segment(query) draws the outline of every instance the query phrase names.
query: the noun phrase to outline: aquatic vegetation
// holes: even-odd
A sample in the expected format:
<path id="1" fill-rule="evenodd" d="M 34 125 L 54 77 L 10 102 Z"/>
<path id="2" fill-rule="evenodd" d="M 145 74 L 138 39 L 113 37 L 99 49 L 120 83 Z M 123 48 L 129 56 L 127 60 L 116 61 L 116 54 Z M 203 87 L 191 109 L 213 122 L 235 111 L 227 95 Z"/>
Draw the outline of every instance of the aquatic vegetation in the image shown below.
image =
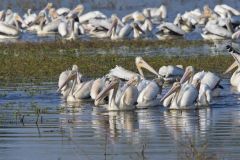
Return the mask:
<path id="1" fill-rule="evenodd" d="M 127 56 L 115 54 L 90 54 L 83 50 L 91 48 L 93 49 L 98 48 L 105 50 L 111 49 L 122 46 L 126 47 L 137 48 L 139 46 L 148 47 L 165 47 L 169 45 L 164 42 L 156 41 L 152 43 L 151 41 L 119 41 L 107 43 L 96 41 L 83 41 L 85 42 L 77 41 L 73 42 L 69 42 L 31 43 L 4 44 L 0 44 L 0 79 L 1 83 L 16 82 L 33 82 L 38 83 L 44 81 L 56 81 L 60 73 L 67 68 L 69 68 L 74 64 L 78 65 L 82 74 L 88 77 L 98 77 L 108 73 L 109 70 L 116 65 L 124 66 L 128 69 L 136 71 L 136 68 L 134 64 L 134 60 L 135 56 Z M 232 57 L 223 55 L 209 56 L 170 56 L 147 56 L 143 57 L 147 61 L 156 69 L 163 65 L 174 64 L 192 65 L 199 69 L 211 70 L 219 72 L 223 72 L 233 61 Z M 192 41 L 184 42 L 178 41 L 183 44 L 179 46 L 190 45 L 200 45 L 203 43 Z"/>
<path id="2" fill-rule="evenodd" d="M 189 160 L 218 160 L 217 155 L 208 152 L 208 143 L 206 142 L 203 143 L 198 145 L 195 142 L 192 138 L 188 137 L 186 141 L 180 143 L 182 147 L 179 147 L 183 155 L 182 154 L 182 159 Z"/>

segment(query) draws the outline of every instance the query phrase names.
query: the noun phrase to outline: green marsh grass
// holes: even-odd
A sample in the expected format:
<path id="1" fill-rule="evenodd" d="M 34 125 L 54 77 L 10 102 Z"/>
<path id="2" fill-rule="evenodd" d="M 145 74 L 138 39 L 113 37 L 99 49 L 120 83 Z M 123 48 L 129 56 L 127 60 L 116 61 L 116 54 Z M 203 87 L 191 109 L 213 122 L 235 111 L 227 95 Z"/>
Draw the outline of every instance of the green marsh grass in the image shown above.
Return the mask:
<path id="1" fill-rule="evenodd" d="M 103 41 L 98 40 L 96 41 L 84 41 L 62 42 L 53 42 L 31 43 L 24 42 L 4 44 L 0 44 L 0 82 L 4 83 L 13 82 L 31 82 L 56 81 L 60 73 L 68 68 L 70 69 L 73 64 L 77 64 L 80 68 L 80 72 L 84 75 L 91 78 L 98 77 L 105 75 L 109 70 L 117 65 L 123 66 L 124 68 L 136 71 L 135 63 L 134 62 L 135 56 L 126 56 L 115 54 L 87 54 L 84 49 L 101 49 L 106 50 L 118 47 L 125 46 L 132 48 L 147 47 L 167 47 L 174 46 L 173 42 L 149 41 L 115 41 L 107 43 Z M 184 66 L 193 65 L 196 69 L 203 70 L 201 69 L 222 73 L 233 61 L 233 57 L 224 55 L 210 56 L 186 56 L 182 57 L 172 56 L 158 56 L 143 56 L 144 59 L 157 70 L 163 65 L 174 64 L 181 64 Z M 183 47 L 203 45 L 203 42 L 195 41 L 179 41 L 179 45 Z"/>

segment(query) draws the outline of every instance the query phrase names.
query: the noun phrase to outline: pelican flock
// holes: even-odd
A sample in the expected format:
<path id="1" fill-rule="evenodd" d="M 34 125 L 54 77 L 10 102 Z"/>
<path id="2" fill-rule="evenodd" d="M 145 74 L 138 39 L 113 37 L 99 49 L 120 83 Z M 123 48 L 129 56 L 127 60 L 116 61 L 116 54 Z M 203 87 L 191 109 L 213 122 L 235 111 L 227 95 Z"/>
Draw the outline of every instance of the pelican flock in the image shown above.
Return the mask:
<path id="1" fill-rule="evenodd" d="M 52 3 L 48 3 L 44 8 L 37 13 L 30 9 L 21 17 L 19 14 L 9 9 L 0 11 L 0 38 L 16 38 L 20 37 L 21 33 L 28 32 L 41 36 L 57 35 L 63 39 L 70 40 L 81 39 L 81 37 L 106 38 L 113 40 L 122 39 L 157 39 L 161 40 L 177 38 L 186 38 L 187 34 L 196 33 L 203 39 L 209 40 L 222 39 L 239 39 L 240 35 L 240 19 L 239 21 L 240 11 L 232 7 L 225 4 L 220 4 L 211 9 L 207 4 L 202 8 L 196 8 L 182 13 L 178 13 L 172 21 L 169 21 L 167 11 L 167 7 L 164 5 L 154 8 L 145 8 L 135 11 L 124 16 L 120 17 L 113 13 L 109 16 L 98 10 L 90 11 L 85 11 L 84 5 L 80 4 L 72 8 L 61 7 L 56 9 Z"/>
<path id="2" fill-rule="evenodd" d="M 69 102 L 76 102 L 88 100 L 92 100 L 96 106 L 105 108 L 108 111 L 122 111 L 138 109 L 148 109 L 146 108 L 161 106 L 170 109 L 178 110 L 195 109 L 210 107 L 214 98 L 220 96 L 223 89 L 220 76 L 210 71 L 201 70 L 197 72 L 193 66 L 186 66 L 185 68 L 181 65 L 169 65 L 160 67 L 159 72 L 158 72 L 148 63 L 141 57 L 135 57 L 135 63 L 138 73 L 126 69 L 120 66 L 116 66 L 110 70 L 103 77 L 92 80 L 84 81 L 77 65 L 73 65 L 72 69 L 62 72 L 59 77 L 58 87 L 59 87 L 57 91 L 61 93 L 63 98 L 64 99 Z M 223 73 L 226 74 L 235 69 L 235 70 L 230 79 L 230 84 L 240 93 L 240 52 L 228 44 L 226 48 L 234 59 L 233 64 Z M 152 74 L 151 78 L 146 78 L 142 69 L 145 69 Z M 161 93 L 164 87 L 169 88 L 167 87 L 171 86 L 169 90 L 164 94 Z"/>
<path id="3" fill-rule="evenodd" d="M 92 100 L 96 106 L 102 107 L 109 111 L 122 111 L 138 109 L 146 109 L 152 107 L 162 106 L 168 109 L 196 109 L 210 106 L 214 98 L 220 95 L 223 88 L 221 85 L 221 78 L 215 73 L 208 71 L 203 71 L 195 72 L 194 66 L 188 66 L 184 69 L 181 65 L 175 66 L 171 65 L 167 66 L 160 67 L 161 73 L 165 73 L 171 75 L 176 75 L 181 78 L 172 77 L 171 81 L 164 75 L 160 74 L 149 64 L 141 57 L 135 57 L 135 63 L 138 73 L 126 69 L 120 66 L 117 66 L 112 69 L 102 77 L 97 79 L 84 81 L 77 65 L 73 65 L 72 69 L 60 73 L 58 85 L 59 87 L 58 91 L 62 94 L 64 99 L 68 102 L 77 102 L 81 101 Z M 240 55 L 238 52 L 229 46 L 226 46 L 236 60 L 234 63 L 234 67 L 231 66 L 227 71 L 228 72 L 237 65 L 239 65 Z M 231 79 L 232 85 L 238 87 L 240 83 L 236 84 L 239 77 L 238 73 L 234 73 Z M 152 78 L 146 78 L 142 69 L 148 70 L 152 74 Z M 172 86 L 167 93 L 162 94 L 162 89 L 172 84 Z M 239 68 L 234 72 L 238 72 Z"/>

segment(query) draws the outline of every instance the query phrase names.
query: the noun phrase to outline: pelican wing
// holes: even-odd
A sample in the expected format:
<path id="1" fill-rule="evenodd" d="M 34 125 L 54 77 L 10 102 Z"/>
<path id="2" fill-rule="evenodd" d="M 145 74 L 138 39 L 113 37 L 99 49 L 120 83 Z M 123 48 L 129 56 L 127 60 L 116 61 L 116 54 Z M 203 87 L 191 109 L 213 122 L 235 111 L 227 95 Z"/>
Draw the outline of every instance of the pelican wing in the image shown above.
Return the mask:
<path id="1" fill-rule="evenodd" d="M 229 11 L 235 15 L 240 15 L 240 12 L 232 7 L 229 6 L 225 4 L 220 5 L 225 9 Z"/>
<path id="2" fill-rule="evenodd" d="M 198 98 L 198 93 L 197 89 L 192 85 L 190 84 L 183 88 L 183 91 L 180 91 L 180 99 L 178 99 L 178 101 L 179 107 L 183 107 L 183 108 L 187 107 L 191 107 L 194 106 L 195 103 L 197 98 Z"/>
<path id="3" fill-rule="evenodd" d="M 171 31 L 180 35 L 184 35 L 185 33 L 185 31 L 184 31 L 180 28 L 174 24 L 173 23 L 165 22 L 158 27 L 159 28 L 161 28 L 159 29 L 164 28 L 165 28 Z"/>
<path id="4" fill-rule="evenodd" d="M 108 17 L 101 12 L 99 11 L 91 11 L 93 12 L 89 12 L 80 16 L 79 18 L 79 22 L 82 23 L 83 23 L 90 20 L 91 19 L 99 18 L 100 19 L 104 19 Z"/>
<path id="5" fill-rule="evenodd" d="M 56 10 L 57 14 L 61 16 L 61 15 L 65 15 L 69 13 L 70 11 L 70 9 L 68 8 L 60 8 Z"/>
<path id="6" fill-rule="evenodd" d="M 43 27 L 43 31 L 48 32 L 53 32 L 58 30 L 58 27 L 61 22 L 61 19 L 57 19 L 47 24 Z"/>
<path id="7" fill-rule="evenodd" d="M 13 36 L 18 35 L 19 31 L 14 27 L 10 25 L 5 24 L 1 22 L 0 23 L 0 32 L 4 34 L 11 35 Z"/>
<path id="8" fill-rule="evenodd" d="M 208 22 L 205 27 L 206 31 L 207 31 L 213 34 L 224 37 L 231 38 L 232 34 L 231 32 L 224 28 L 220 26 L 219 26 L 216 24 L 210 22 L 210 23 Z"/>
<path id="9" fill-rule="evenodd" d="M 212 98 L 211 91 L 210 87 L 209 86 L 205 84 L 201 84 L 199 92 L 198 101 L 198 105 L 209 105 L 209 102 L 210 104 Z"/>
<path id="10" fill-rule="evenodd" d="M 207 72 L 204 76 L 202 80 L 201 81 L 202 84 L 206 84 L 212 89 L 214 89 L 221 79 L 219 78 L 221 77 L 219 77 L 215 74 L 211 72 Z"/>
<path id="11" fill-rule="evenodd" d="M 89 20 L 89 24 L 90 24 L 95 27 L 102 27 L 108 29 L 110 29 L 111 25 L 111 22 L 107 19 L 91 19 Z"/>
<path id="12" fill-rule="evenodd" d="M 120 78 L 120 79 L 129 80 L 133 77 L 138 75 L 137 73 L 127 70 L 120 66 L 116 66 L 115 68 L 111 69 L 108 75 L 109 76 L 114 76 Z"/>
<path id="13" fill-rule="evenodd" d="M 125 91 L 121 99 L 121 103 L 125 105 L 133 105 L 137 102 L 138 92 L 137 88 L 133 86 L 129 86 Z"/>
<path id="14" fill-rule="evenodd" d="M 157 84 L 156 83 L 152 81 L 152 82 L 147 85 L 140 93 L 137 101 L 139 102 L 137 103 L 148 102 L 156 99 L 159 92 L 159 88 Z"/>
<path id="15" fill-rule="evenodd" d="M 129 24 L 126 24 L 122 29 L 121 27 L 119 34 L 119 38 L 127 38 L 129 36 L 133 29 Z"/>
<path id="16" fill-rule="evenodd" d="M 58 31 L 61 36 L 64 37 L 67 35 L 67 23 L 63 22 L 61 22 L 58 27 Z"/>
<path id="17" fill-rule="evenodd" d="M 79 85 L 79 86 L 73 94 L 75 97 L 75 98 L 80 99 L 85 99 L 90 97 L 90 93 L 92 86 L 92 85 L 94 81 L 92 80 L 87 82 L 83 82 L 83 84 Z"/>
<path id="18" fill-rule="evenodd" d="M 193 76 L 193 80 L 202 80 L 206 73 L 203 71 L 197 73 Z"/>
<path id="19" fill-rule="evenodd" d="M 105 80 L 107 79 L 103 78 L 100 78 L 96 79 L 93 83 L 91 88 L 90 95 L 92 99 L 95 99 L 97 96 L 101 91 L 104 87 L 105 83 Z"/>
<path id="20" fill-rule="evenodd" d="M 59 87 L 63 85 L 63 84 L 67 79 L 71 71 L 69 70 L 62 72 L 59 77 L 58 86 Z M 66 86 L 65 86 L 61 89 L 64 90 L 66 89 Z"/>

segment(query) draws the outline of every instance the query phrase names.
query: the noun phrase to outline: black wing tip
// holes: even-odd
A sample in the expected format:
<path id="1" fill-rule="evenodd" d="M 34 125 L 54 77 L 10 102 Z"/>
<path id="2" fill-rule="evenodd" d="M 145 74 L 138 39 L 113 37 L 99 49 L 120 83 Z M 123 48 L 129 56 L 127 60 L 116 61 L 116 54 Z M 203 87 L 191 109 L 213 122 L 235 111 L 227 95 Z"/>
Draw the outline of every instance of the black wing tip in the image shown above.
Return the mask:
<path id="1" fill-rule="evenodd" d="M 226 45 L 226 49 L 232 48 L 232 46 L 230 45 Z"/>
<path id="2" fill-rule="evenodd" d="M 227 45 L 226 48 L 229 52 L 232 52 L 234 50 L 232 46 L 231 45 Z"/>

